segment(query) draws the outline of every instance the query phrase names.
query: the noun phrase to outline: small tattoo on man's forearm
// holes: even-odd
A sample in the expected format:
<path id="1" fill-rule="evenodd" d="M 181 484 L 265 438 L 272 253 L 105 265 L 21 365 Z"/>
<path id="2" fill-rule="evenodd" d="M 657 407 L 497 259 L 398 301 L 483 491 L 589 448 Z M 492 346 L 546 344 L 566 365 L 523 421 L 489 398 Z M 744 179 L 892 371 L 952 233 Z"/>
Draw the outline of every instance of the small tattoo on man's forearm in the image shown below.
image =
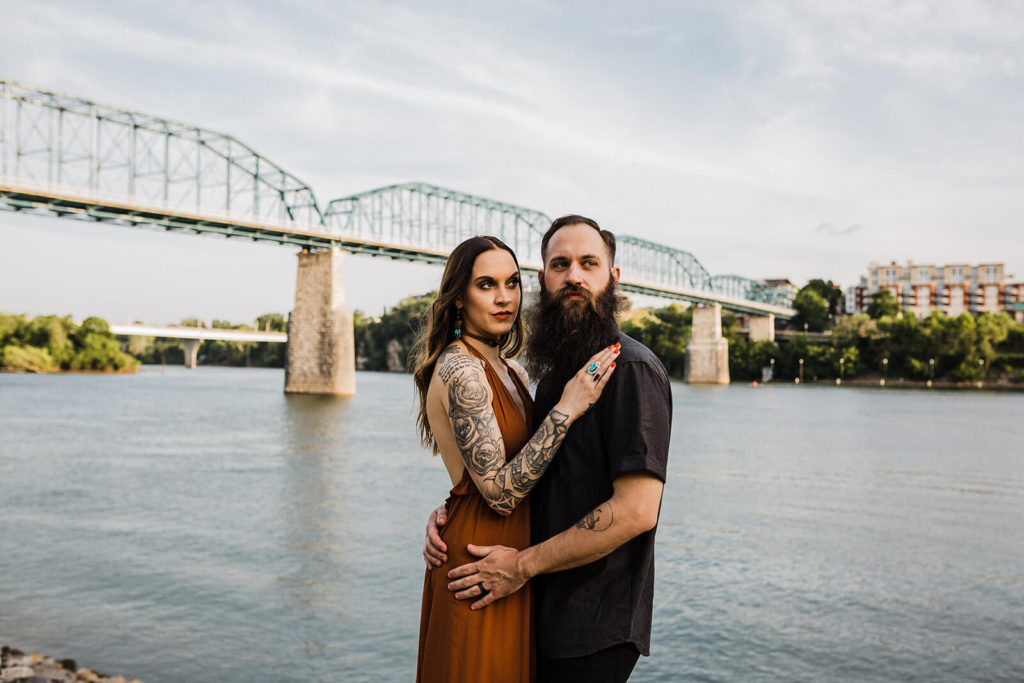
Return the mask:
<path id="1" fill-rule="evenodd" d="M 610 505 L 606 504 L 598 507 L 586 515 L 575 524 L 576 528 L 589 531 L 601 532 L 607 530 L 612 525 L 614 514 Z"/>

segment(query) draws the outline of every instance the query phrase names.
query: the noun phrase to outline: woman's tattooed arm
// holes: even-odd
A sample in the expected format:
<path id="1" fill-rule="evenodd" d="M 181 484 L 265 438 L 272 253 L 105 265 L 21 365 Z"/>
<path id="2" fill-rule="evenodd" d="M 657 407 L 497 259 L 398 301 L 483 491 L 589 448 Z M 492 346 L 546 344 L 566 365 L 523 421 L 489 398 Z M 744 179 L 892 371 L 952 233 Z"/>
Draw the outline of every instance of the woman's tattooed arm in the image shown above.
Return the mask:
<path id="1" fill-rule="evenodd" d="M 485 372 L 477 360 L 459 350 L 458 346 L 452 344 L 439 357 L 439 377 L 446 386 L 449 406 L 448 412 L 456 442 L 469 473 L 486 501 L 499 514 L 508 515 L 526 496 L 543 474 L 563 440 L 570 424 L 569 416 L 553 408 L 531 439 L 515 456 L 506 463 L 502 436 L 491 406 Z"/>

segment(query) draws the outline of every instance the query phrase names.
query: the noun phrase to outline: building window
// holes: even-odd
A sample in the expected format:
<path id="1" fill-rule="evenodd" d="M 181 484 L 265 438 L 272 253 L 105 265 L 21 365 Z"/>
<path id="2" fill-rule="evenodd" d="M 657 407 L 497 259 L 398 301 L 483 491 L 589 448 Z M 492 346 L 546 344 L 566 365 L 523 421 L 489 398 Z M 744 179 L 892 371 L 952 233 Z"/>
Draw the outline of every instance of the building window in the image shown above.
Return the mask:
<path id="1" fill-rule="evenodd" d="M 885 280 L 886 284 L 898 284 L 897 273 L 896 269 L 892 268 L 887 268 L 886 271 Z"/>
<path id="2" fill-rule="evenodd" d="M 997 282 L 998 278 L 998 266 L 993 266 L 989 265 L 991 266 L 986 266 L 986 282 Z"/>
<path id="3" fill-rule="evenodd" d="M 930 278 L 929 268 L 925 267 L 920 267 L 922 268 L 918 268 L 918 283 L 925 283 L 929 282 Z"/>
<path id="4" fill-rule="evenodd" d="M 950 274 L 951 273 L 950 277 L 952 282 L 961 282 L 963 279 L 963 272 L 962 267 L 955 266 L 951 268 Z"/>

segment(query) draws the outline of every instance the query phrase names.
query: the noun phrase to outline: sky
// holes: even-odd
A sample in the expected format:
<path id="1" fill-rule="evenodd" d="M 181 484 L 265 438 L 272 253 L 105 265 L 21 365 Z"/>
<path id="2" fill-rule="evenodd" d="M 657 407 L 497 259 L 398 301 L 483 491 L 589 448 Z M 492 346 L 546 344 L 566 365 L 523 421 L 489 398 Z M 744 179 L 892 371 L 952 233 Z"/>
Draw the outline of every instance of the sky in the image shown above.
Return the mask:
<path id="1" fill-rule="evenodd" d="M 804 1 L 471 2 L 249 1 L 188 2 L 0 0 L 0 77 L 229 133 L 311 185 L 320 202 L 399 182 L 422 181 L 557 215 L 582 212 L 605 227 L 692 252 L 712 274 L 789 278 L 800 286 L 814 276 L 854 285 L 873 260 L 930 264 L 1003 262 L 1016 280 L 1024 280 L 1024 134 L 1024 4 L 959 0 L 938 2 Z M 293 305 L 296 256 L 293 248 L 0 212 L 0 312 L 99 315 L 113 322 L 173 323 L 187 317 L 249 322 L 264 312 L 287 312 Z M 432 290 L 440 280 L 440 268 L 350 255 L 346 261 L 346 305 L 376 315 L 405 296 Z"/>

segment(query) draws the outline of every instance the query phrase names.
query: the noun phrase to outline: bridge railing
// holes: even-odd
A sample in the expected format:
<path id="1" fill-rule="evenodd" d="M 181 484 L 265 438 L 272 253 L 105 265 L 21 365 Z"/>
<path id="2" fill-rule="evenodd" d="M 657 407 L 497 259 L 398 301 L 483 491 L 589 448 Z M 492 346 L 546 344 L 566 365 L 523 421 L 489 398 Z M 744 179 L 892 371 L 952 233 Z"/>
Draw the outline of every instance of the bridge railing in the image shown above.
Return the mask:
<path id="1" fill-rule="evenodd" d="M 311 187 L 232 136 L 7 80 L 0 80 L 0 177 L 17 180 L 18 185 L 69 191 L 78 196 L 115 197 L 141 205 L 202 215 L 210 213 L 252 221 L 319 229 L 323 218 Z"/>
<path id="2" fill-rule="evenodd" d="M 735 275 L 717 275 L 710 278 L 709 283 L 710 289 L 732 299 L 742 299 L 766 304 L 783 308 L 791 308 L 795 297 L 795 292 L 791 290 L 777 287 L 770 287 L 751 279 Z"/>
<path id="3" fill-rule="evenodd" d="M 494 235 L 510 246 L 523 264 L 540 265 L 540 241 L 551 222 L 550 218 L 541 212 L 423 183 L 408 183 L 385 187 L 331 201 L 324 212 L 325 222 L 334 234 L 351 238 L 380 241 L 447 252 L 469 237 L 484 234 Z"/>

